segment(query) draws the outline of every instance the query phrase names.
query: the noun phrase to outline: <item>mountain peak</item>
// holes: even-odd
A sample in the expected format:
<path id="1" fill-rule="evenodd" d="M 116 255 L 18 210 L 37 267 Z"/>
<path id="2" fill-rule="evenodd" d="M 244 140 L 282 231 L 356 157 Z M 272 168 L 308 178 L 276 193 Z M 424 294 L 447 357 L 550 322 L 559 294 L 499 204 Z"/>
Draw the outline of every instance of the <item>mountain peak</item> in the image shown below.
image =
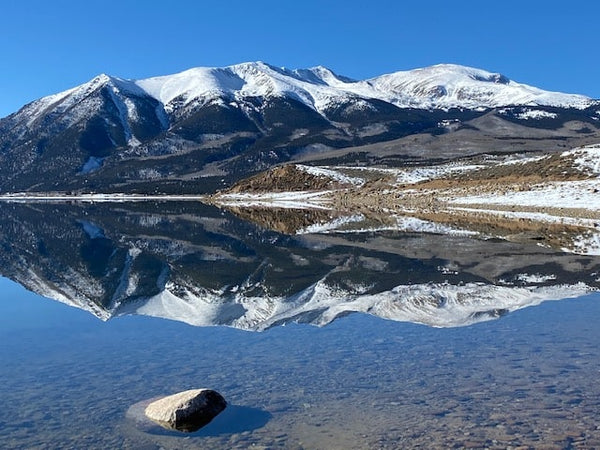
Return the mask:
<path id="1" fill-rule="evenodd" d="M 466 77 L 476 81 L 485 82 L 490 82 L 500 84 L 508 84 L 512 81 L 507 77 L 500 73 L 490 72 L 485 70 L 472 67 L 448 63 L 439 64 L 411 71 L 412 72 L 417 72 L 426 73 L 431 76 L 436 75 L 444 77 Z"/>
<path id="2" fill-rule="evenodd" d="M 103 73 L 101 73 L 93 78 L 89 83 L 96 84 L 104 84 L 110 82 L 113 78 L 107 74 Z"/>
<path id="3" fill-rule="evenodd" d="M 338 84 L 356 83 L 356 80 L 343 76 L 337 74 L 330 69 L 321 65 L 316 66 L 308 69 L 300 69 L 294 70 L 294 74 L 295 73 L 304 77 L 311 76 L 320 81 L 330 86 L 340 85 Z"/>
<path id="4" fill-rule="evenodd" d="M 99 89 L 105 86 L 110 86 L 114 88 L 122 89 L 126 89 L 127 86 L 133 84 L 131 81 L 112 76 L 104 73 L 101 73 L 79 87 L 89 92 L 94 90 Z"/>
<path id="5" fill-rule="evenodd" d="M 254 62 L 245 62 L 232 65 L 221 68 L 210 68 L 208 69 L 225 70 L 229 70 L 234 72 L 238 72 L 242 73 L 247 72 L 268 72 L 281 70 L 262 61 L 256 61 Z"/>

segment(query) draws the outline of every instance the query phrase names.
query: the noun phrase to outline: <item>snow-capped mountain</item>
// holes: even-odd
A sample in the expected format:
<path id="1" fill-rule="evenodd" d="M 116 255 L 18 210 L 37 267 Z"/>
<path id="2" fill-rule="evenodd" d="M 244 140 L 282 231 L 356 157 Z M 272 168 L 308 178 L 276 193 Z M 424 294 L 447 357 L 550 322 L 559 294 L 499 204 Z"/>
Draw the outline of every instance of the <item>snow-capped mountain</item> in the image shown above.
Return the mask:
<path id="1" fill-rule="evenodd" d="M 474 68 L 449 64 L 441 64 L 425 68 L 385 75 L 363 82 L 388 95 L 388 101 L 398 106 L 421 108 L 467 108 L 471 109 L 484 108 L 495 108 L 505 106 L 547 106 L 584 109 L 594 103 L 586 96 L 546 91 L 510 80 L 504 75 Z"/>
<path id="2" fill-rule="evenodd" d="M 547 106 L 584 109 L 594 103 L 592 99 L 581 95 L 567 94 L 546 91 L 510 80 L 504 75 L 459 65 L 443 64 L 415 70 L 397 72 L 361 81 L 357 81 L 337 75 L 327 68 L 320 66 L 308 69 L 292 70 L 276 67 L 260 62 L 235 65 L 221 68 L 199 67 L 176 74 L 138 80 L 128 80 L 102 75 L 77 88 L 39 100 L 31 113 L 33 117 L 45 108 L 67 98 L 66 106 L 76 103 L 103 84 L 110 85 L 113 92 L 119 91 L 138 97 L 150 96 L 164 105 L 166 111 L 170 113 L 191 103 L 198 105 L 219 99 L 238 101 L 249 98 L 264 98 L 277 97 L 297 100 L 327 117 L 327 110 L 354 100 L 380 100 L 401 108 L 432 109 L 448 109 L 452 108 L 485 109 L 507 106 Z M 127 111 L 131 113 L 135 108 L 130 104 Z"/>
<path id="3" fill-rule="evenodd" d="M 402 160 L 422 144 L 407 137 L 417 135 L 452 140 L 453 131 L 471 132 L 459 138 L 463 145 L 454 153 L 495 151 L 507 145 L 506 139 L 529 139 L 527 143 L 551 150 L 571 139 L 571 148 L 596 138 L 600 125 L 600 103 L 584 96 L 549 92 L 512 81 L 500 74 L 456 65 L 440 65 L 357 81 L 336 74 L 324 67 L 291 70 L 257 62 L 218 68 L 195 68 L 177 74 L 138 80 L 128 80 L 106 75 L 100 75 L 78 87 L 34 101 L 0 122 L 0 163 L 6 172 L 0 181 L 0 191 L 29 190 L 111 190 L 199 192 L 213 190 L 216 182 L 237 178 L 282 162 L 334 150 L 407 139 L 398 145 L 392 157 Z M 381 158 L 377 150 L 367 157 L 363 151 L 346 152 L 370 160 Z M 488 143 L 474 136 L 477 131 L 493 140 Z"/>

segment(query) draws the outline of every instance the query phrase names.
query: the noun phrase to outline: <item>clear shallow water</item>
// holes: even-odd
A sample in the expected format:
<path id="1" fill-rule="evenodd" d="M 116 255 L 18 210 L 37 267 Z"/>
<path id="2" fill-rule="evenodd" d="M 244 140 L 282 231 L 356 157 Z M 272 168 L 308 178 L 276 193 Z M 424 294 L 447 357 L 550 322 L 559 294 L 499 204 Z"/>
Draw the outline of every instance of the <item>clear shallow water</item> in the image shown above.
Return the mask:
<path id="1" fill-rule="evenodd" d="M 437 329 L 419 325 L 388 321 L 357 314 L 339 320 L 323 328 L 306 325 L 288 325 L 257 334 L 223 327 L 198 328 L 171 321 L 141 317 L 122 317 L 104 323 L 82 311 L 31 294 L 3 278 L 0 299 L 0 398 L 0 448 L 245 448 L 252 445 L 274 448 L 358 448 L 505 447 L 594 448 L 600 446 L 599 412 L 600 332 L 600 298 L 597 294 L 578 299 L 544 303 L 493 321 L 462 328 Z M 243 419 L 243 426 L 217 420 L 192 437 L 142 428 L 126 417 L 127 410 L 138 401 L 193 387 L 209 387 L 220 391 Z"/>

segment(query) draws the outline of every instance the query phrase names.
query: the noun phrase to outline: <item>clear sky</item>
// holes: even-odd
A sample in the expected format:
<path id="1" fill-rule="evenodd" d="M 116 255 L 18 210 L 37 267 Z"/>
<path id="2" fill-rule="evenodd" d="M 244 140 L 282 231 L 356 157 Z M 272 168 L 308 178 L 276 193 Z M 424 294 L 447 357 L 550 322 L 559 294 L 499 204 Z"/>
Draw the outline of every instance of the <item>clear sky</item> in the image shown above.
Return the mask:
<path id="1" fill-rule="evenodd" d="M 27 102 L 80 84 L 101 73 L 128 78 L 142 78 L 173 73 L 197 66 L 219 66 L 258 60 L 295 69 L 323 64 L 340 74 L 358 79 L 440 63 L 456 63 L 503 73 L 512 79 L 546 89 L 583 94 L 600 99 L 600 2 L 593 0 L 546 1 L 538 0 L 465 1 L 411 0 L 305 0 L 293 2 L 282 0 L 172 0 L 168 1 L 112 0 L 3 0 L 0 10 L 0 118 L 15 111 Z"/>

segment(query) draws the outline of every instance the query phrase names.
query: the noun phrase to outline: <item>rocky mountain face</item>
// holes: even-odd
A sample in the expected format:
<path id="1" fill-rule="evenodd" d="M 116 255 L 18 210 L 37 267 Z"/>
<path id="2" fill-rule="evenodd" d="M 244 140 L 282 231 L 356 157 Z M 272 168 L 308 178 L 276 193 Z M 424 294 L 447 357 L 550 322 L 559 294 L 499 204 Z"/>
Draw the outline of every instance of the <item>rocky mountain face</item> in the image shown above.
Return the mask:
<path id="1" fill-rule="evenodd" d="M 128 80 L 102 75 L 76 88 L 35 101 L 0 121 L 0 163 L 4 173 L 0 180 L 0 192 L 43 191 L 173 193 L 208 193 L 246 176 L 286 161 L 314 161 L 351 164 L 357 161 L 390 165 L 449 159 L 475 153 L 559 150 L 600 141 L 600 102 L 582 96 L 548 92 L 509 80 L 503 75 L 455 65 L 442 65 L 385 75 L 368 80 L 357 81 L 342 77 L 323 67 L 298 70 L 281 69 L 263 63 L 248 63 L 222 68 L 197 68 L 173 75 L 140 80 Z"/>
<path id="2" fill-rule="evenodd" d="M 287 236 L 241 220 L 224 211 L 194 202 L 141 203 L 105 205 L 80 205 L 37 203 L 4 203 L 0 205 L 0 274 L 39 294 L 85 310 L 104 320 L 124 314 L 141 314 L 182 321 L 197 326 L 223 325 L 249 330 L 259 330 L 294 322 L 324 325 L 353 312 L 361 312 L 392 320 L 416 322 L 438 327 L 456 327 L 493 319 L 518 309 L 548 300 L 581 295 L 598 286 L 599 256 L 566 254 L 532 243 L 526 245 L 497 240 L 423 233 L 395 232 Z"/>

